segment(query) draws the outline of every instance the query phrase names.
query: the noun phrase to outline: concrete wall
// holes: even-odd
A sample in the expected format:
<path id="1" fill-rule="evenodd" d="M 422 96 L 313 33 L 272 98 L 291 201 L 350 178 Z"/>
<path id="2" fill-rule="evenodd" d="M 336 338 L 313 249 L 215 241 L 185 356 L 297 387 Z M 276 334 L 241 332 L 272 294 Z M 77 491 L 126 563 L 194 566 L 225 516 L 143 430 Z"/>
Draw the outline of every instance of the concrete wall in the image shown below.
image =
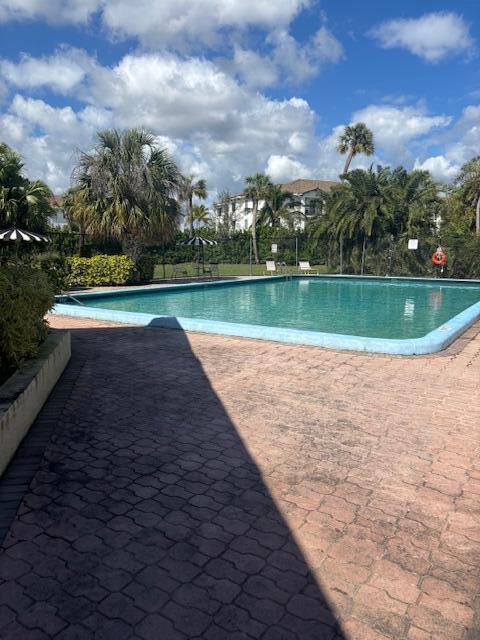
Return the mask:
<path id="1" fill-rule="evenodd" d="M 1 476 L 52 390 L 70 358 L 71 353 L 69 332 L 63 331 L 55 331 L 49 335 L 40 348 L 39 354 L 37 358 L 26 363 L 5 382 L 0 388 L 0 476 Z"/>

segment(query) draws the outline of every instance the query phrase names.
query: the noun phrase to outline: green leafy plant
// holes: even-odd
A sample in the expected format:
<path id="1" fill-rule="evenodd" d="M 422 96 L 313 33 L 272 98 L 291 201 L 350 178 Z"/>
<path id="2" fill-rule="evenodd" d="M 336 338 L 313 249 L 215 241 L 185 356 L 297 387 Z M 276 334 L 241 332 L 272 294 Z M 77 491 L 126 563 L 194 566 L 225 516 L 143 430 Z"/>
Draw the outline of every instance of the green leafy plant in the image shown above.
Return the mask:
<path id="1" fill-rule="evenodd" d="M 122 255 L 97 255 L 90 258 L 72 257 L 68 259 L 69 272 L 66 279 L 68 287 L 81 286 L 97 286 L 120 285 L 126 284 L 133 281 L 135 273 L 135 263 L 130 257 Z"/>
<path id="2" fill-rule="evenodd" d="M 32 255 L 32 264 L 39 267 L 47 275 L 56 291 L 57 292 L 65 288 L 67 281 L 67 267 L 66 258 L 55 252 L 43 252 Z"/>
<path id="3" fill-rule="evenodd" d="M 0 274 L 0 378 L 4 378 L 10 371 L 24 360 L 35 356 L 41 341 L 46 337 L 48 326 L 44 319 L 45 315 L 54 304 L 54 288 L 47 274 L 34 266 L 23 264 L 10 264 L 2 267 Z"/>

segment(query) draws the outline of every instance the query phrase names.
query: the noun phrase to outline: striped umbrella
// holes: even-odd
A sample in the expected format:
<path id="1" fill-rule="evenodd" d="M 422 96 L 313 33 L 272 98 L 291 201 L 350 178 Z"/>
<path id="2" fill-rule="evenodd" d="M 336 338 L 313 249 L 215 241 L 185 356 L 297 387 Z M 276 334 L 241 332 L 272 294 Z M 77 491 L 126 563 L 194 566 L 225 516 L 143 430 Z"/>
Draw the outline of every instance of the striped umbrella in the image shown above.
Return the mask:
<path id="1" fill-rule="evenodd" d="M 217 245 L 218 241 L 205 238 L 201 236 L 194 236 L 179 244 L 191 246 L 202 247 L 202 271 L 205 272 L 205 265 L 204 246 L 210 246 Z M 200 260 L 198 254 L 199 250 L 197 250 L 197 273 L 199 276 L 200 266 Z"/>
<path id="2" fill-rule="evenodd" d="M 31 242 L 50 242 L 47 236 L 41 234 L 19 229 L 15 227 L 13 227 L 5 230 L 0 231 L 0 241 L 15 241 L 17 240 Z"/>
<path id="3" fill-rule="evenodd" d="M 195 246 L 208 246 L 217 245 L 218 243 L 217 241 L 209 239 L 199 236 L 194 236 L 189 239 L 180 243 L 180 244 L 184 245 Z"/>

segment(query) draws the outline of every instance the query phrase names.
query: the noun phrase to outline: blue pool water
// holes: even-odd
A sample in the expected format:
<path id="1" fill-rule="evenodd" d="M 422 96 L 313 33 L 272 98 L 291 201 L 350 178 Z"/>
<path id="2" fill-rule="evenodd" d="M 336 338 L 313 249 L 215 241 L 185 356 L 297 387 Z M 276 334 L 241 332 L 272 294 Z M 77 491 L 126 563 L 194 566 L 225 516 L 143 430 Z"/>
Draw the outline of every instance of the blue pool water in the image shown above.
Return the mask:
<path id="1" fill-rule="evenodd" d="M 289 280 L 280 279 L 165 289 L 126 293 L 112 296 L 95 295 L 82 297 L 82 302 L 89 307 L 176 317 L 201 319 L 255 325 L 378 338 L 404 339 L 424 336 L 467 308 L 480 301 L 480 285 L 447 282 L 300 277 Z"/>

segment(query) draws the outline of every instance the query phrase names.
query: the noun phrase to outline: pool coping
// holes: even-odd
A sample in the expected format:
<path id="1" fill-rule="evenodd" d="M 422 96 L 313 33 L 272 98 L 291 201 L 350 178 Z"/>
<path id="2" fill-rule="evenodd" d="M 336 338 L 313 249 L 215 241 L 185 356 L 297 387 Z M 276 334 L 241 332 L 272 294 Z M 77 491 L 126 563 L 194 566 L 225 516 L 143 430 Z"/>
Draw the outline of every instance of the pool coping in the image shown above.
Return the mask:
<path id="1" fill-rule="evenodd" d="M 183 330 L 274 341 L 292 344 L 299 344 L 343 350 L 349 350 L 396 355 L 423 355 L 443 350 L 480 318 L 480 301 L 461 312 L 436 329 L 419 338 L 399 339 L 378 338 L 293 329 L 218 321 L 112 310 L 69 304 L 59 302 L 53 307 L 52 314 L 88 318 L 119 323 L 179 329 Z M 213 282 L 186 283 L 144 288 L 134 287 L 115 291 L 72 294 L 76 299 L 119 296 L 128 293 L 145 293 L 190 288 L 222 286 L 241 286 L 252 282 L 306 277 L 298 274 L 260 277 L 242 280 L 221 280 Z M 307 276 L 311 278 L 323 278 L 364 279 L 384 281 L 413 281 L 441 283 L 456 283 L 480 285 L 480 280 L 464 280 L 420 278 L 363 276 L 346 276 L 322 274 Z M 56 297 L 62 299 L 69 296 L 62 295 Z"/>

